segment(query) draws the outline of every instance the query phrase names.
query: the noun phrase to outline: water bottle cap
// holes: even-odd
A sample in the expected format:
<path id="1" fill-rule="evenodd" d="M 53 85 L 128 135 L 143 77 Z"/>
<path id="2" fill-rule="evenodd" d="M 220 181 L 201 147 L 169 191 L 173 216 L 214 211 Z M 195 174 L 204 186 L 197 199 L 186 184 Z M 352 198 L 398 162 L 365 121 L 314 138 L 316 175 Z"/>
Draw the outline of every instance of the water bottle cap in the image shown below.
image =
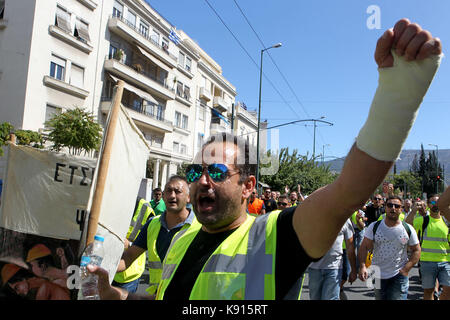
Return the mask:
<path id="1" fill-rule="evenodd" d="M 104 241 L 104 237 L 97 235 L 94 237 L 94 240 L 97 240 L 103 242 Z"/>
<path id="2" fill-rule="evenodd" d="M 89 256 L 82 256 L 80 265 L 83 266 L 87 265 L 87 263 L 88 265 L 91 259 Z"/>

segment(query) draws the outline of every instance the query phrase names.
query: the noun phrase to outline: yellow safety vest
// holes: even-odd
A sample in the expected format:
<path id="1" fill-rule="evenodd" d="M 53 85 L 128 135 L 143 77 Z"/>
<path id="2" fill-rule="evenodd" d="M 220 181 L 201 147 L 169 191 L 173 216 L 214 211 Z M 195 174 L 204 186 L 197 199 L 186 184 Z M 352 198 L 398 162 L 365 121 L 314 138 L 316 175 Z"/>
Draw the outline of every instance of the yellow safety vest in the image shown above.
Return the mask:
<path id="1" fill-rule="evenodd" d="M 162 269 L 162 262 L 157 252 L 156 246 L 156 242 L 161 228 L 161 220 L 160 222 L 161 215 L 158 215 L 150 221 L 147 231 L 147 241 L 149 273 L 149 287 L 145 290 L 150 294 L 155 294 L 161 279 Z M 190 224 L 186 223 L 174 236 L 174 237 L 181 231 L 190 227 Z M 196 220 L 194 217 L 193 224 Z"/>
<path id="2" fill-rule="evenodd" d="M 135 212 L 132 219 L 127 235 L 127 239 L 131 241 L 135 241 L 141 229 L 146 223 L 150 216 L 155 216 L 154 210 L 152 208 L 149 202 L 144 199 L 141 199 Z M 128 283 L 137 279 L 140 278 L 145 270 L 146 254 L 144 251 L 126 270 L 116 273 L 113 281 L 120 283 Z"/>
<path id="3" fill-rule="evenodd" d="M 404 221 L 405 217 L 405 215 L 402 211 L 402 213 L 400 213 L 399 218 L 400 221 Z M 380 215 L 380 217 L 376 220 L 378 221 L 383 220 L 385 218 L 386 214 L 385 212 L 384 214 Z"/>
<path id="4" fill-rule="evenodd" d="M 190 300 L 252 300 L 275 299 L 275 265 L 276 243 L 276 224 L 279 212 L 273 212 L 256 218 L 248 214 L 244 223 L 240 226 L 217 247 L 203 267 L 190 293 Z M 169 249 L 164 262 L 162 275 L 156 298 L 161 300 L 186 252 L 201 228 L 201 224 L 197 223 L 188 229 L 179 232 L 174 238 Z"/>
<path id="5" fill-rule="evenodd" d="M 421 234 L 422 241 L 420 261 L 442 262 L 446 262 L 450 261 L 449 231 L 449 229 L 441 217 L 438 219 L 429 216 L 429 222 L 424 232 L 422 230 L 424 219 L 423 215 L 414 219 L 413 224 L 416 231 Z"/>

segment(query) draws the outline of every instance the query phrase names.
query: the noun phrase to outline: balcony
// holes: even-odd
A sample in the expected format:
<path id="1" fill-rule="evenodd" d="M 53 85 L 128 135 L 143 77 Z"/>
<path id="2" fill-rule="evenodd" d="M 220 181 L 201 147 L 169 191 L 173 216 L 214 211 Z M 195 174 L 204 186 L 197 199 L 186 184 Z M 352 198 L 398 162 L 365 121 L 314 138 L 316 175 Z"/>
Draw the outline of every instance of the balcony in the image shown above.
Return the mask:
<path id="1" fill-rule="evenodd" d="M 130 42 L 131 43 L 136 43 L 141 46 L 155 55 L 167 65 L 172 68 L 176 68 L 178 64 L 177 61 L 177 57 L 172 54 L 164 47 L 152 39 L 151 39 L 149 35 L 140 31 L 137 26 L 134 25 L 129 22 L 123 17 L 110 16 L 108 22 L 108 26 L 111 31 Z"/>
<path id="2" fill-rule="evenodd" d="M 132 119 L 138 122 L 142 125 L 146 126 L 153 130 L 164 133 L 168 133 L 173 132 L 174 127 L 171 121 L 166 120 L 162 117 L 146 112 L 144 106 L 139 106 L 127 105 L 122 102 L 122 105 L 126 107 L 129 114 Z M 101 111 L 105 114 L 109 113 L 112 103 L 111 98 L 103 97 L 100 106 Z"/>
<path id="3" fill-rule="evenodd" d="M 215 123 L 211 123 L 210 127 L 210 131 L 211 135 L 217 134 L 218 133 L 227 132 L 231 132 L 231 131 L 230 127 L 221 124 Z"/>
<path id="4" fill-rule="evenodd" d="M 53 25 L 49 26 L 49 34 L 58 39 L 71 45 L 77 49 L 82 51 L 88 54 L 93 51 L 93 47 L 81 40 L 70 34 L 58 27 Z"/>
<path id="5" fill-rule="evenodd" d="M 83 89 L 74 86 L 70 84 L 60 80 L 54 78 L 49 76 L 44 76 L 43 81 L 44 85 L 51 88 L 58 90 L 79 98 L 84 99 L 88 97 L 89 93 L 89 92 Z"/>
<path id="6" fill-rule="evenodd" d="M 230 109 L 228 103 L 226 103 L 224 99 L 220 97 L 216 96 L 215 95 L 213 102 L 213 107 L 216 109 L 221 112 L 225 112 L 229 110 Z"/>
<path id="7" fill-rule="evenodd" d="M 206 101 L 210 101 L 212 99 L 212 95 L 211 94 L 208 90 L 203 87 L 201 87 L 200 90 L 199 94 L 199 98 L 206 100 Z"/>
<path id="8" fill-rule="evenodd" d="M 126 81 L 136 85 L 141 86 L 148 88 L 151 92 L 160 97 L 166 100 L 171 100 L 175 99 L 175 93 L 174 89 L 170 89 L 164 82 L 158 79 L 152 75 L 142 70 L 138 71 L 140 68 L 133 68 L 131 63 L 127 62 L 123 63 L 115 59 L 110 59 L 107 57 L 104 64 L 104 69 L 113 74 L 115 74 L 122 78 Z"/>
<path id="9" fill-rule="evenodd" d="M 97 8 L 98 4 L 97 5 L 96 1 L 92 0 L 78 0 L 78 2 L 82 3 L 84 5 L 88 8 L 93 11 L 94 10 Z"/>

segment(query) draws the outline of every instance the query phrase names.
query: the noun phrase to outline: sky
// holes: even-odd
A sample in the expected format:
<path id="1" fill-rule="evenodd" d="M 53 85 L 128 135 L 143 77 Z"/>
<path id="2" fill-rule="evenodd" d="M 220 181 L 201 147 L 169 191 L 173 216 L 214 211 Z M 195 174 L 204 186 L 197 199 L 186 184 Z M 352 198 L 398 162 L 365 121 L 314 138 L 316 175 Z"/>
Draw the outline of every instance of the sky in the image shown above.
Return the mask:
<path id="1" fill-rule="evenodd" d="M 325 160 L 346 156 L 366 118 L 377 86 L 378 72 L 373 56 L 377 39 L 400 19 L 405 18 L 420 25 L 442 40 L 444 55 L 450 47 L 450 1 L 446 0 L 369 0 L 258 0 L 145 0 L 177 29 L 181 29 L 200 45 L 223 69 L 223 76 L 237 88 L 236 101 L 243 101 L 251 111 L 258 109 L 260 62 L 261 50 L 280 42 L 283 46 L 265 51 L 263 57 L 263 74 L 261 100 L 261 120 L 267 120 L 269 127 L 301 119 L 322 119 L 334 125 L 317 122 L 315 152 L 316 156 L 324 152 Z M 447 122 L 450 118 L 450 60 L 444 56 L 439 70 L 422 104 L 415 124 L 404 145 L 404 149 L 420 149 L 421 144 L 427 149 L 435 149 L 434 143 L 440 149 L 450 149 L 449 128 Z M 279 127 L 279 146 L 298 150 L 300 154 L 311 156 L 313 151 L 314 129 L 311 121 Z"/>

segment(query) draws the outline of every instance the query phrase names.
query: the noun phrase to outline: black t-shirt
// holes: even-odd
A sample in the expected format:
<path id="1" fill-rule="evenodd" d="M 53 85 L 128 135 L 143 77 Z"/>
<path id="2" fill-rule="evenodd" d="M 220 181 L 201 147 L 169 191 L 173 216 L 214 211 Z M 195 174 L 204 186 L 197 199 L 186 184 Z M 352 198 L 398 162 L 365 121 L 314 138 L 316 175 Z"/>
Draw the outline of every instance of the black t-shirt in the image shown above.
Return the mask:
<path id="1" fill-rule="evenodd" d="M 380 216 L 385 213 L 384 207 L 378 207 L 376 208 L 372 205 L 366 206 L 365 217 L 367 217 L 367 221 L 364 223 L 368 226 L 371 223 L 377 221 Z"/>
<path id="2" fill-rule="evenodd" d="M 278 209 L 277 203 L 276 201 L 272 199 L 267 199 L 269 200 L 264 200 L 265 210 L 266 208 L 266 213 L 273 211 Z"/>
<path id="3" fill-rule="evenodd" d="M 293 228 L 292 222 L 293 214 L 296 208 L 288 208 L 279 214 L 277 222 L 277 236 L 276 259 L 275 273 L 276 295 L 277 300 L 283 299 L 292 287 L 302 275 L 310 263 L 319 260 L 310 258 L 303 249 Z M 210 234 L 201 230 L 200 231 L 189 247 L 164 295 L 164 300 L 188 300 L 192 289 L 196 280 L 204 265 L 210 256 L 221 243 L 231 234 L 237 229 L 233 229 L 222 233 Z"/>

